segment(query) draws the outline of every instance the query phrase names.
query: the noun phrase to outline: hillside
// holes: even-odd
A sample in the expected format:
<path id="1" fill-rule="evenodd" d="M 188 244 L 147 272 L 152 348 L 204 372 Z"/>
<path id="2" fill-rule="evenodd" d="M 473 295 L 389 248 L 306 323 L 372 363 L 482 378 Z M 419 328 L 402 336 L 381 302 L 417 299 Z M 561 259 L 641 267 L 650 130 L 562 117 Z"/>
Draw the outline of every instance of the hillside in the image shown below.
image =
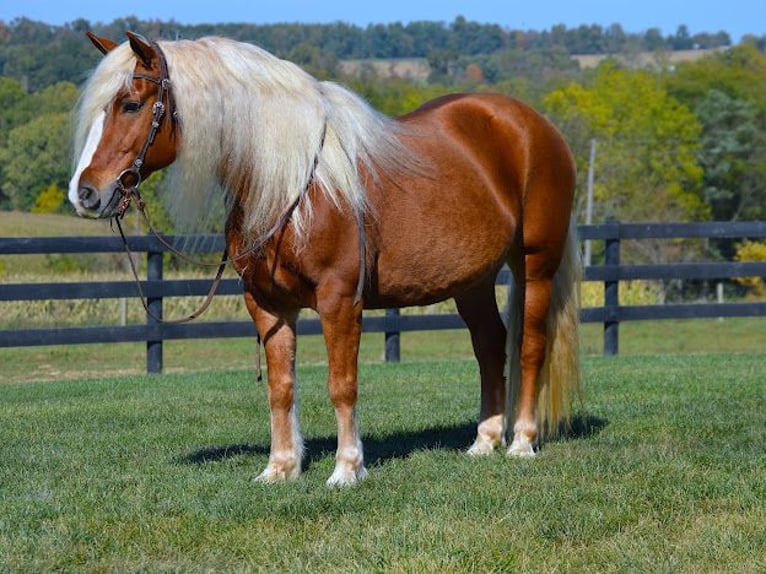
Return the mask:
<path id="1" fill-rule="evenodd" d="M 427 58 L 396 58 L 386 59 L 376 58 L 374 59 L 364 59 L 342 60 L 338 63 L 337 70 L 341 76 L 360 77 L 367 75 L 380 79 L 399 79 L 421 83 L 427 81 L 432 71 Z M 609 58 L 613 58 L 634 69 L 657 68 L 664 68 L 679 63 L 696 61 L 702 58 L 728 49 L 728 47 L 706 49 L 645 52 L 638 52 L 634 54 L 573 54 L 569 57 L 577 62 L 581 70 L 594 68 L 601 62 Z"/>
<path id="2" fill-rule="evenodd" d="M 691 50 L 640 52 L 631 55 L 625 54 L 587 54 L 583 55 L 573 54 L 572 59 L 576 60 L 582 69 L 594 68 L 602 61 L 608 58 L 614 58 L 634 69 L 658 68 L 679 63 L 696 61 L 702 58 L 728 49 L 728 47 Z"/>
<path id="3" fill-rule="evenodd" d="M 0 237 L 35 237 L 111 235 L 112 233 L 108 222 L 83 219 L 73 215 L 41 214 L 13 211 L 8 212 L 0 211 Z"/>

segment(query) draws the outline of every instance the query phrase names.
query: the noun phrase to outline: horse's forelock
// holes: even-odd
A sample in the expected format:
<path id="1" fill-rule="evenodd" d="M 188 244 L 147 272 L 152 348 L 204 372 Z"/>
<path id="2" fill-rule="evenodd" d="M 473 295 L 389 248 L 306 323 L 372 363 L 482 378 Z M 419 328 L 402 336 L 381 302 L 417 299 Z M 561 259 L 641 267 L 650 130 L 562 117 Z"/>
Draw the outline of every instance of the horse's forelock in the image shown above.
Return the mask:
<path id="1" fill-rule="evenodd" d="M 79 99 L 75 118 L 76 122 L 74 142 L 75 162 L 79 159 L 92 124 L 109 105 L 123 86 L 129 85 L 136 60 L 127 42 L 108 53 L 99 63 L 92 73 Z"/>

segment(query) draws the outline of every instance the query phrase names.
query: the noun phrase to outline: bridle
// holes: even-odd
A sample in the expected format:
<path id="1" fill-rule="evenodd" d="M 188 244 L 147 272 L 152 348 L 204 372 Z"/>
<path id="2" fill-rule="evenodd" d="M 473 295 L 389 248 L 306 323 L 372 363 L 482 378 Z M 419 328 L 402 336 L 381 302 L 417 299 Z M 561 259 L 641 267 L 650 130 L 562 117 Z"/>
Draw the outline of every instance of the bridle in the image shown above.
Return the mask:
<path id="1" fill-rule="evenodd" d="M 143 212 L 144 206 L 138 190 L 142 180 L 140 171 L 144 164 L 147 152 L 153 143 L 166 115 L 166 110 L 164 102 L 167 95 L 168 109 L 168 114 L 171 118 L 173 129 L 178 129 L 178 112 L 175 108 L 174 99 L 170 81 L 166 57 L 158 44 L 153 41 L 152 46 L 158 56 L 160 69 L 158 77 L 136 72 L 132 76 L 133 80 L 141 79 L 154 83 L 158 86 L 156 100 L 152 106 L 152 116 L 150 129 L 145 140 L 131 166 L 122 171 L 117 178 L 117 186 L 114 192 L 122 195 L 116 218 L 122 218 L 129 207 L 132 199 L 136 199 L 139 209 Z"/>

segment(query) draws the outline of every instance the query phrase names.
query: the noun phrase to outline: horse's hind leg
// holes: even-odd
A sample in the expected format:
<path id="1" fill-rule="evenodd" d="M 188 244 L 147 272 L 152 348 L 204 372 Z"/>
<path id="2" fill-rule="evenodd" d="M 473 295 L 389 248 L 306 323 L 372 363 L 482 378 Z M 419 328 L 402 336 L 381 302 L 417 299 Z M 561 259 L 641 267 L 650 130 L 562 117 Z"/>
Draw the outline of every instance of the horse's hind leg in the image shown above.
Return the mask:
<path id="1" fill-rule="evenodd" d="M 523 312 L 522 321 L 520 358 L 521 368 L 520 383 L 515 399 L 514 413 L 509 413 L 509 417 L 513 416 L 513 439 L 507 454 L 514 456 L 535 456 L 538 436 L 538 426 L 537 405 L 539 376 L 545 362 L 547 341 L 546 320 L 550 304 L 554 275 L 559 257 L 545 251 L 525 256 L 523 284 L 518 286 L 522 289 Z M 522 278 L 517 276 L 517 282 L 521 282 Z"/>
<path id="2" fill-rule="evenodd" d="M 456 298 L 458 311 L 466 323 L 470 333 L 474 352 L 480 368 L 481 386 L 481 401 L 479 421 L 476 440 L 467 452 L 472 455 L 481 455 L 491 453 L 497 446 L 504 446 L 505 420 L 505 386 L 504 373 L 506 330 L 499 315 L 495 298 L 494 275 L 491 279 Z"/>

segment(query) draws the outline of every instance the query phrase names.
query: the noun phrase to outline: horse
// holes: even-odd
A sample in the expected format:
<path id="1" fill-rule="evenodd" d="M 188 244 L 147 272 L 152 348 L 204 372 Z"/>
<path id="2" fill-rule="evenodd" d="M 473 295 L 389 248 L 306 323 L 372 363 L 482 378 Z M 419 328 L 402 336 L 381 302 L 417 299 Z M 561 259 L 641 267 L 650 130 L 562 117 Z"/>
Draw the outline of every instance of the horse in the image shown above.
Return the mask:
<path id="1" fill-rule="evenodd" d="M 367 475 L 357 418 L 358 360 L 363 310 L 426 305 L 452 298 L 467 327 L 479 369 L 480 403 L 476 437 L 466 453 L 479 456 L 501 449 L 516 457 L 535 457 L 543 439 L 565 429 L 580 380 L 577 345 L 579 256 L 572 215 L 575 175 L 573 157 L 561 134 L 544 116 L 514 98 L 494 93 L 444 95 L 399 118 L 387 117 L 340 83 L 318 80 L 298 66 L 253 45 L 218 37 L 152 42 L 130 31 L 122 44 L 88 33 L 92 42 L 104 55 L 86 83 L 77 107 L 74 169 L 68 196 L 79 215 L 92 218 L 121 218 L 142 179 L 172 164 L 177 184 L 173 202 L 190 218 L 203 216 L 214 202 L 225 205 L 225 241 L 230 261 L 241 278 L 245 302 L 265 349 L 271 440 L 268 464 L 256 480 L 275 483 L 300 477 L 304 452 L 296 399 L 296 322 L 301 308 L 318 312 L 327 352 L 329 394 L 337 421 L 337 453 L 328 486 L 352 485 Z M 513 278 L 505 313 L 500 314 L 495 293 L 496 274 L 507 264 Z"/>

